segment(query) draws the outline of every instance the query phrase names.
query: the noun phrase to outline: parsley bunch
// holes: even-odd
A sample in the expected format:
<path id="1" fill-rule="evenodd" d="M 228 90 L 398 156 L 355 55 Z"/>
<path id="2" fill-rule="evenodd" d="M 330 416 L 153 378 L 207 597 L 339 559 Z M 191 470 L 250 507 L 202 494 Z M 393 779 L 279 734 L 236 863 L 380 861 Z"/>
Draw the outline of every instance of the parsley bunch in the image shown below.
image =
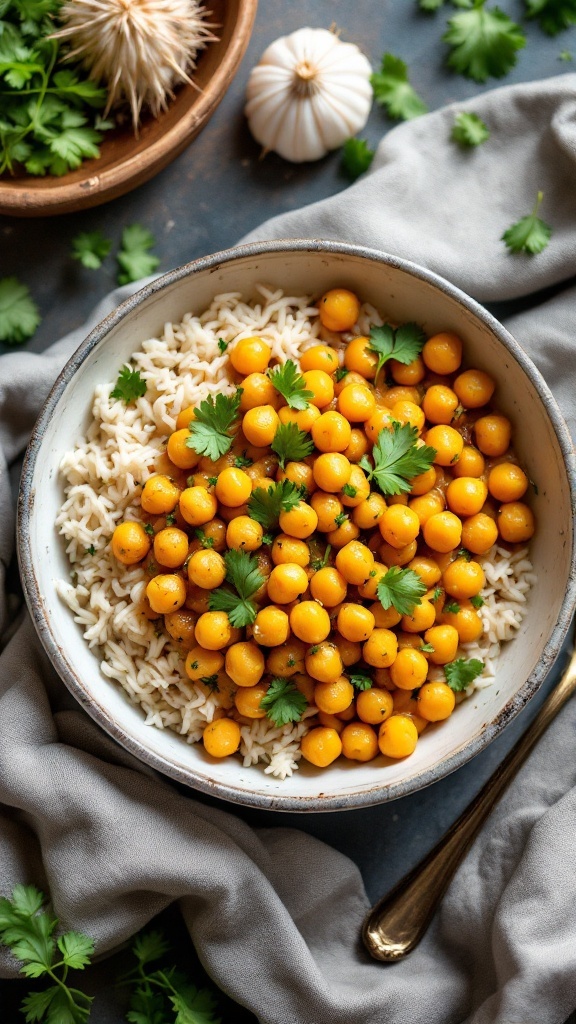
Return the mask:
<path id="1" fill-rule="evenodd" d="M 120 979 L 120 984 L 131 988 L 130 1007 L 126 1017 L 130 1024 L 196 1024 L 221 1024 L 221 1018 L 216 1016 L 217 1004 L 213 993 L 208 989 L 199 989 L 173 967 L 156 966 L 152 971 L 149 966 L 163 960 L 168 950 L 168 946 L 161 932 L 151 931 L 137 937 L 132 947 L 132 952 L 136 960 L 136 966 Z"/>
<path id="2" fill-rule="evenodd" d="M 61 0 L 3 0 L 0 7 L 0 86 L 2 93 L 2 111 L 0 119 L 0 173 L 13 172 L 22 165 L 30 175 L 42 176 L 47 173 L 60 176 L 80 166 L 84 159 L 99 157 L 99 145 L 102 140 L 102 132 L 112 127 L 112 122 L 102 120 L 98 113 L 106 104 L 106 90 L 81 75 L 79 67 L 60 69 L 58 63 L 67 50 L 59 41 L 48 37 L 55 29 L 54 18 L 61 8 Z"/>

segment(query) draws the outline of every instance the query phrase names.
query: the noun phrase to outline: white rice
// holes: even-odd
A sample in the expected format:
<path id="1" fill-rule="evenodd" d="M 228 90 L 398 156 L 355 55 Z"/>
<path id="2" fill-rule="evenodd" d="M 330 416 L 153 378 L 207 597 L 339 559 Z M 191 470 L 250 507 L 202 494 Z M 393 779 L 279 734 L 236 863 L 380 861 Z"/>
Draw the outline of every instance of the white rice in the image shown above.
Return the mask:
<path id="1" fill-rule="evenodd" d="M 229 342 L 256 334 L 269 342 L 275 360 L 295 359 L 319 337 L 320 325 L 309 296 L 285 296 L 281 291 L 259 286 L 256 302 L 247 303 L 238 292 L 218 295 L 202 315 L 185 314 L 181 324 L 166 324 L 161 338 L 148 339 L 131 359 L 148 386 L 145 396 L 128 406 L 112 397 L 113 381 L 97 386 L 92 409 L 93 418 L 85 437 L 62 460 L 61 469 L 65 484 L 65 500 L 56 521 L 72 566 L 71 582 L 58 580 L 55 587 L 82 629 L 84 638 L 100 659 L 103 676 L 119 683 L 131 701 L 143 708 L 147 725 L 173 730 L 195 744 L 219 707 L 216 694 L 206 694 L 185 675 L 182 655 L 168 637 L 138 611 L 149 578 L 142 566 L 120 566 L 111 554 L 110 540 L 116 524 L 124 519 L 140 519 L 140 487 L 155 471 L 155 464 L 182 408 L 199 403 L 208 394 L 231 391 L 227 378 L 228 354 L 219 354 L 217 339 Z M 458 656 L 482 658 L 485 671 L 466 692 L 492 684 L 501 643 L 513 637 L 525 613 L 527 593 L 535 579 L 526 549 L 513 554 L 497 546 L 482 560 L 487 580 L 481 614 L 485 632 L 478 643 L 464 646 Z M 265 763 L 265 772 L 283 780 L 298 767 L 300 740 L 314 722 L 315 708 L 308 708 L 301 722 L 277 728 L 268 718 L 253 720 L 238 718 L 241 728 L 240 752 L 245 766 Z M 370 323 L 383 323 L 375 309 L 364 305 L 359 320 L 360 330 L 368 331 Z"/>

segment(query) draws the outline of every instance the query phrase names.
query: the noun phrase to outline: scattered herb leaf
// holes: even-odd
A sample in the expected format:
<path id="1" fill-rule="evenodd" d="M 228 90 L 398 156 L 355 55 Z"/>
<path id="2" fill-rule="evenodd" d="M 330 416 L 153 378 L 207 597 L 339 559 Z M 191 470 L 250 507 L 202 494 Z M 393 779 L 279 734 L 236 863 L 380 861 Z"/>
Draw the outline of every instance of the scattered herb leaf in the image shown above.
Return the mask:
<path id="1" fill-rule="evenodd" d="M 401 615 L 411 615 L 416 605 L 421 604 L 421 598 L 426 591 L 426 587 L 417 573 L 410 569 L 401 569 L 397 566 L 392 566 L 377 584 L 377 596 L 381 603 L 384 610 L 388 610 L 392 605 Z"/>
<path id="2" fill-rule="evenodd" d="M 218 681 L 218 674 L 214 674 L 209 676 L 203 677 L 200 678 L 200 682 L 207 686 L 212 692 L 219 692 Z"/>
<path id="3" fill-rule="evenodd" d="M 242 394 L 242 389 L 238 388 L 235 393 L 231 396 L 218 393 L 215 397 L 211 395 L 200 403 L 199 407 L 194 409 L 195 418 L 190 425 L 190 436 L 186 440 L 186 445 L 201 455 L 205 455 L 214 462 L 227 453 L 232 445 L 233 437 L 230 432 L 232 426 L 238 418 L 238 412 Z"/>
<path id="4" fill-rule="evenodd" d="M 312 454 L 314 447 L 314 442 L 308 433 L 299 429 L 295 423 L 280 424 L 276 432 L 271 445 L 273 451 L 278 455 L 281 468 L 285 468 L 286 461 L 300 461 Z"/>
<path id="5" fill-rule="evenodd" d="M 297 410 L 308 409 L 309 401 L 314 397 L 312 392 L 306 389 L 305 380 L 294 361 L 289 359 L 282 365 L 274 368 L 269 372 L 269 376 L 275 388 L 284 398 L 290 408 Z"/>
<path id="6" fill-rule="evenodd" d="M 485 602 L 481 595 L 477 594 L 470 598 L 470 602 L 475 609 L 479 609 L 483 606 Z"/>
<path id="7" fill-rule="evenodd" d="M 226 581 L 235 589 L 236 593 L 227 588 L 218 588 L 210 592 L 209 599 L 209 610 L 220 610 L 226 612 L 232 626 L 240 628 L 252 624 L 255 620 L 257 611 L 255 605 L 250 599 L 255 592 L 259 590 L 264 582 L 264 578 L 259 571 L 257 558 L 247 552 L 235 550 L 229 550 L 223 555 L 226 566 Z"/>
<path id="8" fill-rule="evenodd" d="M 372 326 L 370 330 L 370 339 L 369 350 L 378 354 L 378 359 L 375 380 L 384 364 L 391 358 L 406 365 L 414 361 L 422 350 L 426 339 L 423 331 L 416 323 L 406 323 L 394 329 L 389 323 L 382 326 Z"/>
<path id="9" fill-rule="evenodd" d="M 543 31 L 552 36 L 576 23 L 576 5 L 574 0 L 526 0 L 526 17 L 537 19 Z"/>
<path id="10" fill-rule="evenodd" d="M 531 213 L 509 227 L 501 237 L 511 253 L 525 252 L 531 254 L 538 254 L 547 247 L 552 233 L 552 228 L 537 216 L 540 205 L 544 194 L 539 190 L 535 205 Z"/>
<path id="11" fill-rule="evenodd" d="M 469 562 L 472 560 L 472 554 L 469 550 L 462 546 L 457 552 L 457 558 L 463 559 L 464 561 Z"/>
<path id="12" fill-rule="evenodd" d="M 336 516 L 334 520 L 336 528 L 340 528 L 348 519 L 349 515 L 343 511 Z"/>
<path id="13" fill-rule="evenodd" d="M 388 114 L 392 119 L 408 120 L 426 113 L 429 109 L 419 95 L 409 83 L 407 66 L 404 61 L 390 53 L 385 53 L 382 59 L 380 71 L 372 74 L 370 79 L 374 92 L 375 101 L 385 107 Z"/>
<path id="14" fill-rule="evenodd" d="M 272 678 L 269 688 L 260 703 L 260 707 L 265 710 L 268 717 L 279 727 L 294 721 L 300 721 L 308 705 L 306 698 L 297 688 L 292 680 L 280 677 Z"/>
<path id="15" fill-rule="evenodd" d="M 347 376 L 350 371 L 345 367 L 339 367 L 336 371 L 334 375 L 336 382 L 339 382 Z"/>
<path id="16" fill-rule="evenodd" d="M 508 73 L 516 64 L 516 52 L 525 46 L 526 38 L 521 28 L 497 7 L 485 10 L 485 0 L 474 0 L 474 6 L 451 17 L 448 22 L 448 28 L 442 39 L 452 48 L 447 60 L 449 68 L 480 83 L 485 82 L 490 76 L 498 78 Z"/>
<path id="17" fill-rule="evenodd" d="M 104 236 L 101 231 L 97 230 L 91 232 L 80 232 L 72 241 L 72 254 L 73 258 L 81 262 L 84 267 L 90 269 L 98 269 L 110 251 L 112 245 L 111 241 Z"/>
<path id="18" fill-rule="evenodd" d="M 460 692 L 466 689 L 470 685 L 473 680 L 481 674 L 484 668 L 484 662 L 478 659 L 472 659 L 468 660 L 460 658 L 443 666 L 448 685 L 456 692 Z"/>
<path id="19" fill-rule="evenodd" d="M 146 393 L 146 383 L 142 378 L 138 370 L 133 370 L 127 365 L 120 370 L 114 389 L 110 392 L 110 397 L 122 401 L 127 405 L 135 401 Z"/>
<path id="20" fill-rule="evenodd" d="M 278 483 L 271 483 L 267 490 L 259 487 L 254 490 L 248 501 L 248 509 L 249 515 L 263 526 L 265 530 L 271 530 L 277 528 L 281 511 L 289 511 L 301 502 L 301 492 L 299 487 L 290 481 L 284 480 Z"/>
<path id="21" fill-rule="evenodd" d="M 392 495 L 410 491 L 410 480 L 428 469 L 433 462 L 437 451 L 428 445 L 417 446 L 418 430 L 409 424 L 401 424 L 394 422 L 391 429 L 382 429 L 373 448 L 374 469 L 365 456 L 359 464 L 368 474 L 369 479 L 374 479 L 383 494 Z"/>
<path id="22" fill-rule="evenodd" d="M 367 143 L 364 139 L 350 138 L 344 144 L 342 152 L 342 167 L 344 171 L 350 179 L 355 180 L 369 168 L 373 160 L 375 154 L 374 150 L 370 149 Z"/>
<path id="23" fill-rule="evenodd" d="M 0 341 L 10 345 L 23 343 L 34 334 L 41 321 L 38 309 L 30 294 L 28 287 L 13 276 L 0 279 Z M 2 135 L 0 130 L 0 143 L 2 140 Z"/>
<path id="24" fill-rule="evenodd" d="M 452 614 L 456 614 L 460 612 L 460 607 L 459 603 L 454 601 L 449 601 L 444 606 L 444 611 Z"/>
<path id="25" fill-rule="evenodd" d="M 437 587 L 433 592 L 431 600 L 435 601 L 440 599 L 443 593 L 443 589 L 441 587 Z"/>
<path id="26" fill-rule="evenodd" d="M 484 122 L 475 114 L 471 112 L 460 112 L 455 116 L 454 123 L 451 134 L 451 139 L 463 147 L 468 148 L 476 147 L 486 141 L 490 136 L 490 131 Z"/>
<path id="27" fill-rule="evenodd" d="M 200 541 L 202 548 L 208 549 L 214 547 L 214 537 L 207 537 L 205 533 L 200 527 L 194 530 L 195 537 Z"/>
<path id="28" fill-rule="evenodd" d="M 361 673 L 351 674 L 349 678 L 351 683 L 355 689 L 362 691 L 372 688 L 372 679 L 366 675 Z"/>
<path id="29" fill-rule="evenodd" d="M 245 452 L 241 455 L 236 456 L 234 463 L 234 467 L 241 469 L 253 465 L 253 461 L 251 458 L 247 457 Z"/>
<path id="30" fill-rule="evenodd" d="M 572 53 L 568 50 L 563 50 L 558 54 L 558 59 L 564 62 L 572 62 L 574 58 Z"/>
<path id="31" fill-rule="evenodd" d="M 433 645 L 429 643 L 425 643 L 420 646 L 420 651 L 423 653 L 434 653 L 435 649 Z"/>
<path id="32" fill-rule="evenodd" d="M 124 228 L 122 235 L 121 248 L 117 255 L 117 259 L 119 267 L 118 284 L 121 285 L 136 281 L 153 273 L 158 266 L 160 261 L 158 257 L 149 252 L 155 244 L 154 236 L 146 229 L 137 223 Z"/>
<path id="33" fill-rule="evenodd" d="M 219 338 L 218 341 L 218 346 L 219 350 L 222 354 L 226 351 L 228 347 L 228 343 L 223 340 L 225 339 Z"/>

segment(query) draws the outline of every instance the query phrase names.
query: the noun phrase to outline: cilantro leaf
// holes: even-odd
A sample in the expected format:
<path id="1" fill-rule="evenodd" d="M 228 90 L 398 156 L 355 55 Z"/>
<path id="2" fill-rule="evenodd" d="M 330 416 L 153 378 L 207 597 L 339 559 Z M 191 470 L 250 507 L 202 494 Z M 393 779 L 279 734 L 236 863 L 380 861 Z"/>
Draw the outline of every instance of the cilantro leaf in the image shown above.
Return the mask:
<path id="1" fill-rule="evenodd" d="M 289 359 L 282 365 L 274 368 L 269 372 L 269 376 L 275 388 L 284 398 L 291 409 L 302 410 L 308 408 L 309 402 L 314 396 L 312 391 L 307 390 L 304 377 L 300 374 L 296 363 Z"/>
<path id="2" fill-rule="evenodd" d="M 369 350 L 379 355 L 375 377 L 375 381 L 382 367 L 389 359 L 394 359 L 403 364 L 408 364 L 414 361 L 422 350 L 426 337 L 421 328 L 416 323 L 407 323 L 395 328 L 388 324 L 381 326 L 372 326 L 370 330 L 370 339 Z"/>
<path id="3" fill-rule="evenodd" d="M 58 938 L 57 944 L 62 954 L 64 964 L 71 969 L 82 969 L 89 964 L 94 951 L 94 943 L 92 939 L 80 933 L 74 931 L 70 931 Z"/>
<path id="4" fill-rule="evenodd" d="M 221 354 L 223 354 L 226 352 L 229 343 L 224 341 L 224 339 L 220 337 L 218 340 L 218 347 Z"/>
<path id="5" fill-rule="evenodd" d="M 294 721 L 300 721 L 308 705 L 305 695 L 299 691 L 292 680 L 280 677 L 276 677 L 271 680 L 269 688 L 260 703 L 260 707 L 265 710 L 268 717 L 279 727 Z"/>
<path id="6" fill-rule="evenodd" d="M 56 984 L 38 992 L 32 992 L 27 995 L 21 1005 L 21 1010 L 25 1014 L 25 1022 L 38 1022 L 43 1020 L 54 998 L 59 991 L 59 987 Z"/>
<path id="7" fill-rule="evenodd" d="M 38 309 L 31 297 L 28 287 L 20 282 L 16 277 L 0 278 L 0 341 L 9 344 L 21 344 L 33 335 L 41 321 Z"/>
<path id="8" fill-rule="evenodd" d="M 74 238 L 72 243 L 73 249 L 73 258 L 80 261 L 85 268 L 92 269 L 98 269 L 110 251 L 112 243 L 98 230 L 91 232 L 81 232 Z"/>
<path id="9" fill-rule="evenodd" d="M 510 251 L 514 253 L 525 252 L 529 254 L 537 254 L 544 250 L 548 245 L 552 232 L 552 228 L 539 218 L 537 214 L 544 194 L 539 190 L 536 202 L 531 214 L 522 218 L 507 229 L 501 237 Z"/>
<path id="10" fill-rule="evenodd" d="M 349 679 L 355 689 L 362 691 L 372 688 L 372 679 L 368 675 L 360 673 L 350 675 Z"/>
<path id="11" fill-rule="evenodd" d="M 334 375 L 336 382 L 339 382 L 347 376 L 350 371 L 345 367 L 339 367 L 336 371 Z"/>
<path id="12" fill-rule="evenodd" d="M 148 252 L 155 244 L 154 236 L 149 231 L 138 224 L 134 224 L 124 229 L 122 235 L 121 248 L 117 255 L 117 259 L 120 270 L 117 279 L 119 285 L 137 281 L 153 273 L 158 266 L 160 261 L 158 257 Z"/>
<path id="13" fill-rule="evenodd" d="M 323 556 L 312 559 L 310 563 L 310 567 L 315 571 L 319 571 L 320 569 L 325 567 L 328 563 L 332 545 L 327 544 Z"/>
<path id="14" fill-rule="evenodd" d="M 434 12 L 444 5 L 445 0 L 418 0 L 420 9 L 425 12 L 428 13 Z"/>
<path id="15" fill-rule="evenodd" d="M 460 692 L 466 689 L 472 682 L 477 677 L 481 674 L 484 668 L 484 662 L 478 659 L 472 659 L 468 660 L 460 658 L 443 666 L 447 684 L 456 692 Z"/>
<path id="16" fill-rule="evenodd" d="M 394 119 L 407 120 L 412 119 L 427 112 L 428 107 L 409 83 L 407 65 L 399 58 L 390 53 L 384 53 L 380 71 L 372 74 L 370 79 L 374 92 L 375 101 L 385 107 L 389 116 Z"/>
<path id="17" fill-rule="evenodd" d="M 63 116 L 64 128 L 54 137 L 49 139 L 48 144 L 49 149 L 56 157 L 60 157 L 67 169 L 73 170 L 79 167 L 83 160 L 88 158 L 97 159 L 100 155 L 98 144 L 100 140 L 100 134 L 93 129 L 84 125 L 65 124 L 66 112 Z M 82 121 L 86 120 L 82 116 Z"/>
<path id="18" fill-rule="evenodd" d="M 451 134 L 451 139 L 463 147 L 468 148 L 475 147 L 486 141 L 490 136 L 490 132 L 486 125 L 476 114 L 463 111 L 456 115 Z"/>
<path id="19" fill-rule="evenodd" d="M 460 604 L 455 601 L 448 601 L 444 606 L 444 611 L 453 614 L 458 614 L 460 611 Z"/>
<path id="20" fill-rule="evenodd" d="M 245 452 L 241 455 L 236 456 L 234 463 L 234 468 L 244 468 L 253 465 L 254 460 L 246 456 Z"/>
<path id="21" fill-rule="evenodd" d="M 558 59 L 564 62 L 569 62 L 573 61 L 573 54 L 568 50 L 562 50 L 558 56 Z"/>
<path id="22" fill-rule="evenodd" d="M 485 602 L 481 595 L 477 594 L 470 598 L 470 602 L 472 605 L 477 610 L 483 606 Z"/>
<path id="23" fill-rule="evenodd" d="M 283 470 L 287 461 L 300 461 L 313 453 L 314 443 L 309 434 L 299 429 L 296 424 L 290 423 L 280 424 L 276 432 L 271 445 L 272 449 L 279 457 L 279 464 Z"/>
<path id="24" fill-rule="evenodd" d="M 234 394 L 230 396 L 218 393 L 215 397 L 211 395 L 200 403 L 199 407 L 194 409 L 195 418 L 190 425 L 190 436 L 186 440 L 186 445 L 201 455 L 205 455 L 214 462 L 229 451 L 233 442 L 233 436 L 229 433 L 237 418 L 243 389 L 238 388 Z"/>
<path id="25" fill-rule="evenodd" d="M 392 566 L 379 581 L 377 588 L 377 596 L 381 603 L 384 610 L 388 610 L 392 605 L 401 615 L 411 615 L 415 606 L 421 604 L 421 598 L 426 591 L 426 587 L 417 573 L 410 569 L 401 569 L 397 566 Z"/>
<path id="26" fill-rule="evenodd" d="M 218 588 L 210 592 L 209 599 L 209 610 L 220 610 L 226 612 L 232 626 L 240 628 L 252 624 L 256 617 L 256 606 L 250 599 L 255 592 L 264 584 L 264 578 L 259 571 L 257 558 L 247 552 L 236 550 L 228 550 L 223 557 L 226 564 L 226 580 L 235 588 L 236 594 L 228 588 Z"/>
<path id="27" fill-rule="evenodd" d="M 478 82 L 485 82 L 488 77 L 501 77 L 508 73 L 516 63 L 516 52 L 525 46 L 526 38 L 520 27 L 496 6 L 490 10 L 485 9 L 484 0 L 475 0 L 474 7 L 457 14 L 449 19 L 448 28 L 442 39 L 452 48 L 447 60 L 449 67 L 455 71 Z"/>
<path id="28" fill-rule="evenodd" d="M 118 376 L 115 387 L 110 393 L 110 397 L 115 399 L 122 400 L 127 405 L 144 396 L 147 387 L 146 383 L 142 378 L 138 370 L 133 370 L 126 364 L 121 370 Z"/>
<path id="29" fill-rule="evenodd" d="M 344 144 L 342 152 L 342 168 L 350 179 L 355 180 L 369 168 L 375 155 L 375 151 L 369 148 L 366 140 L 355 138 L 350 138 Z"/>
<path id="30" fill-rule="evenodd" d="M 419 648 L 422 653 L 434 653 L 435 649 L 433 645 L 429 643 L 423 643 Z"/>
<path id="31" fill-rule="evenodd" d="M 526 0 L 526 17 L 537 19 L 542 30 L 552 36 L 576 23 L 576 0 Z"/>
<path id="32" fill-rule="evenodd" d="M 132 947 L 132 952 L 138 961 L 140 966 L 144 966 L 149 963 L 160 958 L 168 951 L 169 947 L 162 933 L 158 931 L 153 930 L 137 936 Z"/>
<path id="33" fill-rule="evenodd" d="M 130 1008 L 126 1015 L 126 1020 L 131 1024 L 166 1024 L 165 1002 L 162 992 L 152 992 L 147 982 L 143 987 L 138 987 L 130 996 Z"/>
<path id="34" fill-rule="evenodd" d="M 282 511 L 289 511 L 298 505 L 302 497 L 300 489 L 297 485 L 287 479 L 277 483 L 271 483 L 267 490 L 259 487 L 254 490 L 248 501 L 248 509 L 249 515 L 263 526 L 265 530 L 271 530 L 278 527 L 279 516 Z"/>
<path id="35" fill-rule="evenodd" d="M 373 469 L 365 458 L 360 461 L 360 466 L 367 471 L 369 479 L 374 479 L 383 494 L 398 494 L 410 491 L 410 480 L 428 469 L 433 462 L 437 451 L 428 445 L 417 446 L 418 430 L 409 424 L 392 423 L 392 429 L 383 429 L 379 434 L 372 453 L 375 465 Z"/>

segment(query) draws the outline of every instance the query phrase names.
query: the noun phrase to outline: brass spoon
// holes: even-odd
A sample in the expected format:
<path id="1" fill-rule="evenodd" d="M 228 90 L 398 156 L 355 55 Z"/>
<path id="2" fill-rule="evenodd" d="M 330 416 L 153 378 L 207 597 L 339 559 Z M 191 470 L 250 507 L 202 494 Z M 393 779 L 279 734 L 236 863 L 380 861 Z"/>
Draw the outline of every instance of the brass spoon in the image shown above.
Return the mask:
<path id="1" fill-rule="evenodd" d="M 472 802 L 427 856 L 394 887 L 392 891 L 377 903 L 366 918 L 362 931 L 363 942 L 373 958 L 386 962 L 396 962 L 411 952 L 422 938 L 444 893 L 458 866 L 485 820 L 545 730 L 576 689 L 576 649 L 562 677 L 542 706 L 537 716 Z"/>

